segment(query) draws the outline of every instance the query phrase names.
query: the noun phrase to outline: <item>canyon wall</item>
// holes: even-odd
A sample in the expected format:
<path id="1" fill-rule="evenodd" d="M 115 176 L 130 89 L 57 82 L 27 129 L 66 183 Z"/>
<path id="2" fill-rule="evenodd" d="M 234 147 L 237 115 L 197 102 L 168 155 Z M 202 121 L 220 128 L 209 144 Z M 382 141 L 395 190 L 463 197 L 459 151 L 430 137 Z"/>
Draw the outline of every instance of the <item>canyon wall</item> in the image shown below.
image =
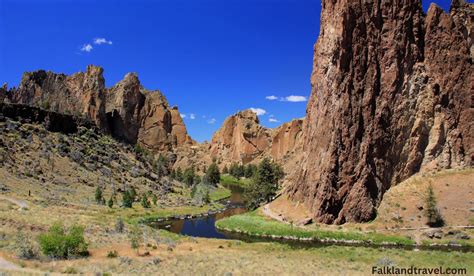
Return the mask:
<path id="1" fill-rule="evenodd" d="M 417 172 L 429 170 L 473 166 L 474 79 L 472 60 L 472 30 L 473 6 L 461 0 L 454 0 L 449 15 L 432 3 L 426 16 L 419 0 L 382 1 L 322 0 L 322 8 L 320 34 L 314 49 L 314 64 L 311 78 L 312 92 L 307 108 L 306 123 L 304 128 L 303 159 L 295 182 L 285 191 L 294 200 L 303 202 L 313 213 L 317 221 L 327 223 L 338 223 L 368 221 L 375 217 L 377 207 L 387 189 Z"/>
<path id="2" fill-rule="evenodd" d="M 266 156 L 278 162 L 279 162 L 299 154 L 298 150 L 302 144 L 302 132 L 303 120 L 298 119 L 282 124 L 279 128 L 271 129 L 262 126 L 256 113 L 250 110 L 244 110 L 228 117 L 218 131 L 214 134 L 209 146 L 211 157 L 217 159 L 222 166 L 234 163 L 240 163 L 245 164 L 259 161 Z M 286 168 L 289 170 L 295 168 Z"/>
<path id="3" fill-rule="evenodd" d="M 90 64 L 85 72 L 80 72 L 69 76 L 42 70 L 25 73 L 18 88 L 8 91 L 8 103 L 33 106 L 63 114 L 69 114 L 84 117 L 94 122 L 100 130 L 106 133 L 110 133 L 113 137 L 131 144 L 137 143 L 144 148 L 152 152 L 169 151 L 181 146 L 190 145 L 195 143 L 187 133 L 186 128 L 181 118 L 177 107 L 170 107 L 166 99 L 160 91 L 148 91 L 142 87 L 136 74 L 132 73 L 127 74 L 121 81 L 109 89 L 105 87 L 102 68 Z"/>

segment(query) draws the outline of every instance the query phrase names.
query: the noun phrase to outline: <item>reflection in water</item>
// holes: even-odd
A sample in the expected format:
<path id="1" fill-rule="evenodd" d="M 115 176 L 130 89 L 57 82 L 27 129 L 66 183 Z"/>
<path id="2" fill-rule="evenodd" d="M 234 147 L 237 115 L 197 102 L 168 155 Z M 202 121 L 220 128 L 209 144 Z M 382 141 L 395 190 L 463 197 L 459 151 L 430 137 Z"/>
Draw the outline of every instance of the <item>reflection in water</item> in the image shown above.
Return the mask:
<path id="1" fill-rule="evenodd" d="M 231 237 L 226 234 L 218 232 L 215 226 L 215 222 L 220 219 L 234 215 L 245 213 L 247 211 L 243 206 L 243 201 L 242 197 L 243 189 L 237 186 L 228 186 L 226 187 L 232 191 L 231 196 L 227 201 L 229 209 L 219 213 L 192 219 L 180 219 L 156 225 L 159 228 L 168 230 L 174 233 L 190 236 L 197 237 L 228 239 Z"/>

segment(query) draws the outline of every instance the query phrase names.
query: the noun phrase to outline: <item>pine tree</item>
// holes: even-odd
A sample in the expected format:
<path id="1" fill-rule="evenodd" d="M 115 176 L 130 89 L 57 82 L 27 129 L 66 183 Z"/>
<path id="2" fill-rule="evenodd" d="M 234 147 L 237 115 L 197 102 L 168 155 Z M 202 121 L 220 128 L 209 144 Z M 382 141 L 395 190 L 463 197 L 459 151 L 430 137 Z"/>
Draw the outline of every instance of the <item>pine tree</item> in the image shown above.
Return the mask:
<path id="1" fill-rule="evenodd" d="M 276 194 L 278 187 L 278 183 L 282 175 L 282 170 L 280 166 L 270 161 L 270 160 L 266 158 L 262 160 L 257 169 L 255 175 L 251 184 L 247 190 L 244 195 L 247 205 L 249 209 L 254 209 L 259 207 L 263 203 L 270 202 Z"/>
<path id="2" fill-rule="evenodd" d="M 176 172 L 174 169 L 171 171 L 170 178 L 174 180 L 175 178 L 176 180 Z"/>
<path id="3" fill-rule="evenodd" d="M 225 165 L 222 172 L 224 174 L 228 174 L 229 173 L 229 169 L 228 169 L 227 165 Z"/>
<path id="4" fill-rule="evenodd" d="M 142 198 L 141 205 L 142 203 L 143 208 L 149 208 L 151 207 L 146 194 L 144 194 Z"/>
<path id="5" fill-rule="evenodd" d="M 220 181 L 220 172 L 218 167 L 216 163 L 212 163 L 209 167 L 206 173 L 206 178 L 209 183 L 213 185 L 217 185 Z"/>
<path id="6" fill-rule="evenodd" d="M 176 180 L 182 182 L 183 180 L 183 175 L 182 170 L 179 166 L 176 172 Z"/>
<path id="7" fill-rule="evenodd" d="M 122 206 L 125 208 L 132 208 L 133 204 L 132 197 L 131 199 L 130 191 L 125 191 L 123 194 L 123 201 Z"/>
<path id="8" fill-rule="evenodd" d="M 103 199 L 103 195 L 102 190 L 99 186 L 96 188 L 95 195 L 95 200 L 97 204 L 102 204 Z"/>
<path id="9" fill-rule="evenodd" d="M 157 203 L 158 199 L 156 195 L 154 193 L 152 196 L 152 200 L 154 205 L 157 206 Z"/>
<path id="10" fill-rule="evenodd" d="M 108 207 L 111 208 L 112 208 L 114 203 L 113 200 L 112 195 L 108 201 Z"/>
<path id="11" fill-rule="evenodd" d="M 444 221 L 441 214 L 439 209 L 437 207 L 437 201 L 435 196 L 434 193 L 432 185 L 430 184 L 427 190 L 427 193 L 425 201 L 426 207 L 425 211 L 425 215 L 427 218 L 427 224 L 431 227 L 440 227 L 444 225 Z"/>
<path id="12" fill-rule="evenodd" d="M 188 168 L 187 168 L 184 173 L 183 178 L 183 182 L 189 186 L 192 186 L 195 180 L 195 174 L 194 167 L 192 166 Z"/>
<path id="13" fill-rule="evenodd" d="M 132 186 L 129 191 L 130 198 L 132 202 L 132 203 L 136 201 L 137 195 L 137 193 L 134 187 Z"/>

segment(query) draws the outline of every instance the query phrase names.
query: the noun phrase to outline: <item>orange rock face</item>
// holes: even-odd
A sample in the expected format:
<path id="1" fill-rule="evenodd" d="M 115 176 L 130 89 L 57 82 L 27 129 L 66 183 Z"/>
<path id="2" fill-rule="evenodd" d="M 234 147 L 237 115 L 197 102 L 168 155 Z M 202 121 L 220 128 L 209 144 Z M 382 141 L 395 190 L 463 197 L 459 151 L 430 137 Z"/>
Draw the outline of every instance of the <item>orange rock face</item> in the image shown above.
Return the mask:
<path id="1" fill-rule="evenodd" d="M 286 160 L 301 153 L 297 149 L 301 147 L 303 130 L 302 132 L 303 120 L 294 120 L 283 125 L 275 129 L 269 129 L 260 125 L 257 114 L 250 110 L 245 110 L 231 116 L 226 119 L 222 126 L 214 135 L 209 146 L 211 157 L 218 159 L 223 165 L 233 163 L 245 163 L 257 162 L 264 157 L 270 157 L 276 161 Z"/>
<path id="2" fill-rule="evenodd" d="M 226 119 L 223 125 L 214 135 L 211 141 L 210 151 L 212 156 L 228 162 L 240 162 L 247 163 L 251 161 L 268 149 L 271 143 L 271 139 L 269 131 L 260 125 L 257 114 L 250 110 L 245 110 L 231 116 Z"/>
<path id="3" fill-rule="evenodd" d="M 109 89 L 105 88 L 102 68 L 94 66 L 88 66 L 86 73 L 78 73 L 68 76 L 40 70 L 35 72 L 25 73 L 18 89 L 13 89 L 9 94 L 9 102 L 35 106 L 61 113 L 68 113 L 82 116 L 91 120 L 103 131 L 111 134 L 116 138 L 132 144 L 136 143 L 153 152 L 173 150 L 178 147 L 195 143 L 190 137 L 176 107 L 170 107 L 167 101 L 160 91 L 147 91 L 142 87 L 138 78 L 134 73 L 127 74 L 124 79 Z"/>
<path id="4" fill-rule="evenodd" d="M 273 131 L 272 139 L 272 143 L 270 151 L 271 156 L 275 160 L 281 160 L 287 156 L 297 154 L 301 154 L 300 150 L 301 150 L 303 135 L 303 126 L 304 120 L 300 119 L 297 119 L 290 122 L 285 123 Z"/>
<path id="5" fill-rule="evenodd" d="M 35 106 L 62 113 L 85 116 L 95 122 L 101 128 L 108 130 L 105 114 L 105 88 L 102 68 L 90 65 L 85 73 L 81 72 L 69 76 L 47 72 L 42 70 L 24 74 L 18 89 L 10 93 L 10 102 Z"/>
<path id="6" fill-rule="evenodd" d="M 286 190 L 291 199 L 304 202 L 313 213 L 314 219 L 326 223 L 338 223 L 366 221 L 373 219 L 384 193 L 393 185 L 420 171 L 442 168 L 464 167 L 473 165 L 474 106 L 473 102 L 472 27 L 473 7 L 461 0 L 454 1 L 449 15 L 433 4 L 425 17 L 419 0 L 381 1 L 323 0 L 320 35 L 314 49 L 314 65 L 311 80 L 313 88 L 307 109 L 306 124 L 304 131 L 303 160 L 296 181 Z"/>

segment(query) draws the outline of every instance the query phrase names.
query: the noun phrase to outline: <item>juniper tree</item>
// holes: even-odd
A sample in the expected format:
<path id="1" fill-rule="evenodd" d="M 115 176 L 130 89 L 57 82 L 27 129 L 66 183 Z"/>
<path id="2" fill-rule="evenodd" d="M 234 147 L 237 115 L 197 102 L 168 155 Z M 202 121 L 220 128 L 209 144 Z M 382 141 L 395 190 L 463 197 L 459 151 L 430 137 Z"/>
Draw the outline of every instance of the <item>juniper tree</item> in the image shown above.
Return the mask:
<path id="1" fill-rule="evenodd" d="M 99 185 L 96 189 L 95 194 L 95 200 L 97 204 L 102 204 L 103 199 L 103 195 L 102 190 Z"/>
<path id="2" fill-rule="evenodd" d="M 219 183 L 220 181 L 220 172 L 218 167 L 216 163 L 214 161 L 209 167 L 206 173 L 206 178 L 209 183 L 213 185 L 215 185 Z"/>
<path id="3" fill-rule="evenodd" d="M 426 207 L 425 211 L 425 215 L 427 219 L 427 224 L 431 227 L 440 227 L 444 225 L 444 221 L 440 212 L 440 211 L 437 206 L 437 201 L 435 196 L 434 193 L 432 185 L 430 184 L 427 190 L 426 194 L 425 203 Z"/>

